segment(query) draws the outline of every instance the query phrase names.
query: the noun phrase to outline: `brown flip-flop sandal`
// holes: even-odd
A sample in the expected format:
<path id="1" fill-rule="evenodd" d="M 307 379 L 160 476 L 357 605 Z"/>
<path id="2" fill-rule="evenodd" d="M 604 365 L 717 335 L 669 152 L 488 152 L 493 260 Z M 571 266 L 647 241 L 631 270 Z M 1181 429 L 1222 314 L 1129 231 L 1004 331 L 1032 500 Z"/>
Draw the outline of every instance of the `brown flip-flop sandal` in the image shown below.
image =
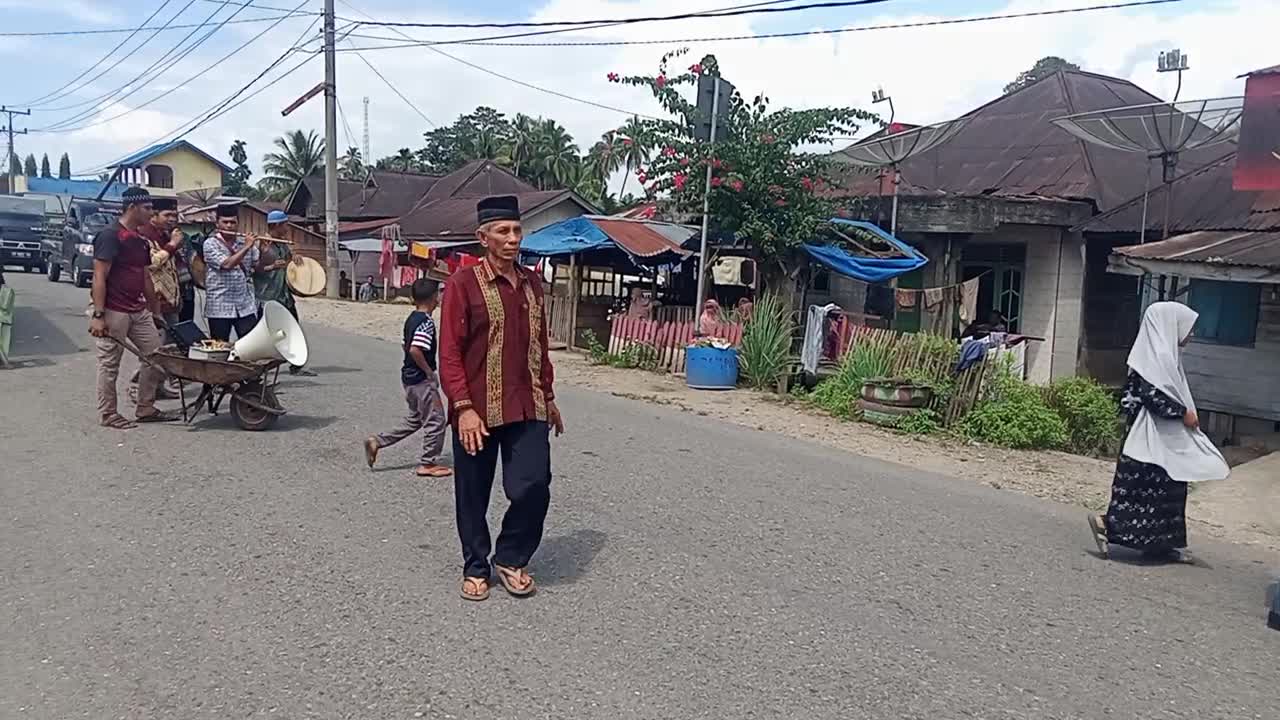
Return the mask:
<path id="1" fill-rule="evenodd" d="M 442 478 L 451 476 L 454 473 L 452 469 L 447 467 L 433 464 L 434 465 L 420 465 L 416 470 L 416 476 L 426 478 Z"/>
<path id="2" fill-rule="evenodd" d="M 464 577 L 460 594 L 463 599 L 474 602 L 480 602 L 488 599 L 490 594 L 488 579 L 476 577 Z M 479 592 L 468 592 L 468 586 L 473 588 L 477 587 L 481 588 Z"/>
<path id="3" fill-rule="evenodd" d="M 1105 524 L 1099 515 L 1093 514 L 1089 514 L 1088 519 L 1092 534 L 1103 559 L 1109 559 L 1109 544 L 1105 528 Z"/>
<path id="4" fill-rule="evenodd" d="M 373 438 L 368 438 L 364 443 L 364 448 L 366 460 L 369 468 L 372 469 L 375 465 L 379 450 L 376 440 Z"/>
<path id="5" fill-rule="evenodd" d="M 137 427 L 137 424 L 118 414 L 111 414 L 100 419 L 100 426 L 107 428 L 121 430 L 129 430 Z"/>
<path id="6" fill-rule="evenodd" d="M 495 565 L 499 580 L 506 591 L 511 595 L 515 597 L 527 597 L 533 595 L 536 591 L 536 585 L 533 578 L 522 568 L 512 568 Z M 514 584 L 513 578 L 519 575 L 521 572 L 530 582 L 523 589 Z"/>

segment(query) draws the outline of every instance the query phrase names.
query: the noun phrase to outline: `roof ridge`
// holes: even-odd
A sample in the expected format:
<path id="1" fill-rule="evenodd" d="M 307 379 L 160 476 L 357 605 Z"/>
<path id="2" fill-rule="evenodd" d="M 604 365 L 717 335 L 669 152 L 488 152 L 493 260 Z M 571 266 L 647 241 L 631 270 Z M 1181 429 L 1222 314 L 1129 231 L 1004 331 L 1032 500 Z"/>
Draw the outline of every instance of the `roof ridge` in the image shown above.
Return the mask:
<path id="1" fill-rule="evenodd" d="M 1088 218 L 1077 227 L 1103 221 L 1118 214 L 1142 201 L 1145 194 L 1149 202 L 1153 195 L 1183 181 L 1218 168 L 1222 165 L 1235 159 L 1238 150 L 1233 149 L 1224 155 L 1191 171 L 1176 176 L 1171 183 L 1161 183 L 1105 212 Z"/>

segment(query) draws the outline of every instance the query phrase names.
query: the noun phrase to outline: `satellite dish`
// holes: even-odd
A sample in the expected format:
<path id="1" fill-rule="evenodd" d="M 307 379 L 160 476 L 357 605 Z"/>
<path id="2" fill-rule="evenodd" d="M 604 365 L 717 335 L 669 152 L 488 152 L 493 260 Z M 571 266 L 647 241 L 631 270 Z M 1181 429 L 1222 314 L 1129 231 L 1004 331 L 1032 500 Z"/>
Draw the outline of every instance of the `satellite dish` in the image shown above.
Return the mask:
<path id="1" fill-rule="evenodd" d="M 223 188 L 218 186 L 207 188 L 200 188 L 181 191 L 177 196 L 181 204 L 203 207 L 213 203 L 217 198 L 221 196 Z"/>
<path id="2" fill-rule="evenodd" d="M 1162 102 L 1085 112 L 1054 119 L 1052 123 L 1081 140 L 1119 151 L 1143 154 L 1148 159 L 1161 158 L 1166 203 L 1164 237 L 1168 238 L 1170 206 L 1179 153 L 1237 141 L 1243 109 L 1243 96 L 1197 100 Z M 1146 221 L 1146 202 L 1150 189 L 1145 187 L 1141 242 L 1145 241 Z"/>

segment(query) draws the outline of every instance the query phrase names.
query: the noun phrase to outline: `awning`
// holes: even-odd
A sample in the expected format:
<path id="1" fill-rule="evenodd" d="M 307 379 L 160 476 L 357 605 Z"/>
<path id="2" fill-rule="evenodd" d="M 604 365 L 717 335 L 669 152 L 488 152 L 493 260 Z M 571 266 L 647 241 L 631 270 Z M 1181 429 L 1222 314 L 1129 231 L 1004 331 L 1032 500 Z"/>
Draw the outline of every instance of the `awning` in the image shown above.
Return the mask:
<path id="1" fill-rule="evenodd" d="M 1150 274 L 1242 282 L 1277 282 L 1280 278 L 1280 231 L 1197 231 L 1150 243 L 1114 248 L 1108 259 L 1108 272 L 1135 275 Z"/>
<path id="2" fill-rule="evenodd" d="M 859 246 L 864 254 L 855 254 L 841 247 L 833 245 L 819 245 L 807 243 L 803 246 L 809 256 L 832 271 L 844 276 L 870 283 L 884 282 L 919 268 L 928 263 L 928 258 L 915 249 L 876 226 L 867 222 L 833 218 L 831 222 L 844 237 L 852 243 Z M 885 253 L 871 249 L 877 245 L 887 245 L 891 249 Z"/>
<path id="3" fill-rule="evenodd" d="M 359 239 L 345 240 L 339 242 L 339 249 L 346 250 L 352 252 L 371 252 L 380 253 L 382 250 L 382 240 L 377 238 L 361 238 Z M 398 253 L 407 252 L 409 248 L 402 242 L 397 242 L 393 250 Z"/>
<path id="4" fill-rule="evenodd" d="M 631 262 L 651 266 L 679 262 L 692 255 L 679 244 L 698 232 L 695 227 L 661 222 L 592 216 L 580 216 L 549 225 L 525 237 L 521 247 L 522 254 L 531 257 L 548 257 L 567 256 L 591 251 L 618 252 L 625 254 Z"/>

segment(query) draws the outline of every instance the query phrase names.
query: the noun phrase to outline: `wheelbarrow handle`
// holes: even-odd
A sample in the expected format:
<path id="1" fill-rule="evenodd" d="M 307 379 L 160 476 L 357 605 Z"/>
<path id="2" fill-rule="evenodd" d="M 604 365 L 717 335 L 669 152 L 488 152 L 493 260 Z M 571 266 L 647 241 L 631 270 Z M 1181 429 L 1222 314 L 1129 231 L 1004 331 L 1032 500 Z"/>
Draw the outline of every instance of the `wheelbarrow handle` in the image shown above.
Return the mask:
<path id="1" fill-rule="evenodd" d="M 126 338 L 117 337 L 113 334 L 108 334 L 109 338 L 118 343 L 132 354 L 136 356 L 139 360 L 150 367 L 156 368 L 155 363 L 151 360 L 149 356 L 143 353 L 130 341 Z"/>

